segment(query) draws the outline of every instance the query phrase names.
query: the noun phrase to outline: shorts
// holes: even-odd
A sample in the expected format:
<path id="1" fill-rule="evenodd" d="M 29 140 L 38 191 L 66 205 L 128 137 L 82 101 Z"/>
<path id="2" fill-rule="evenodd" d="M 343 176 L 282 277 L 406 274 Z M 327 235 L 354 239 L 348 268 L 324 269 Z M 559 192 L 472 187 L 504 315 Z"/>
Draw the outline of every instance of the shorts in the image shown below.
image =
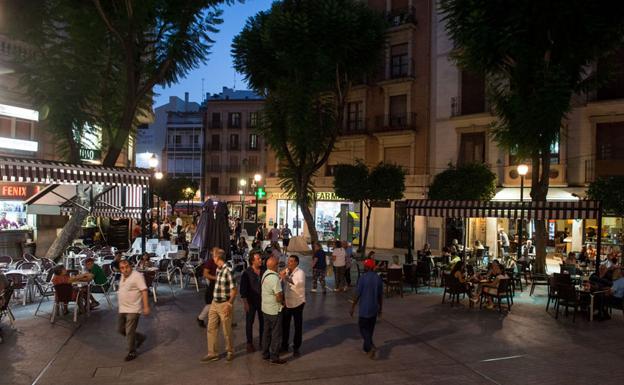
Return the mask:
<path id="1" fill-rule="evenodd" d="M 289 243 L 290 239 L 283 239 L 283 245 L 284 247 L 288 247 L 289 245 Z"/>

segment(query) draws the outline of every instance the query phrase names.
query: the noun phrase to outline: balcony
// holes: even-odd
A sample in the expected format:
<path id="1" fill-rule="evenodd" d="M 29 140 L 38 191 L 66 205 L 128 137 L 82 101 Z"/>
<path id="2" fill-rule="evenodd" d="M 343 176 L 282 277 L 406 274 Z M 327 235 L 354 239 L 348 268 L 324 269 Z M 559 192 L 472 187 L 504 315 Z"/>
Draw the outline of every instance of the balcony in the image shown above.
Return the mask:
<path id="1" fill-rule="evenodd" d="M 416 24 L 416 16 L 414 7 L 409 7 L 392 10 L 386 13 L 386 19 L 389 23 L 391 27 L 396 27 L 407 24 Z"/>
<path id="2" fill-rule="evenodd" d="M 224 168 L 222 165 L 218 164 L 211 164 L 205 166 L 205 171 L 207 172 L 216 173 L 220 173 Z"/>
<path id="3" fill-rule="evenodd" d="M 241 149 L 241 147 L 239 143 L 229 143 L 227 148 L 231 151 L 240 151 Z"/>
<path id="4" fill-rule="evenodd" d="M 415 78 L 415 69 L 414 60 L 410 59 L 400 63 L 393 63 L 392 59 L 391 57 L 389 77 L 387 75 L 386 80 L 392 80 L 410 78 Z"/>
<path id="5" fill-rule="evenodd" d="M 221 129 L 223 125 L 222 126 L 222 121 L 209 121 L 208 124 L 208 128 L 211 129 Z"/>
<path id="6" fill-rule="evenodd" d="M 476 114 L 481 113 L 492 113 L 490 108 L 486 100 L 473 100 L 467 103 L 466 102 L 462 103 L 462 98 L 458 96 L 451 98 L 451 117 L 456 117 L 466 115 Z"/>
<path id="7" fill-rule="evenodd" d="M 200 152 L 202 151 L 202 147 L 198 144 L 194 145 L 190 145 L 186 144 L 187 145 L 179 144 L 167 144 L 166 148 L 167 152 Z"/>
<path id="8" fill-rule="evenodd" d="M 403 114 L 380 115 L 376 117 L 376 124 L 372 131 L 376 132 L 383 132 L 394 131 L 409 130 L 416 131 L 416 113 L 405 113 Z"/>
<path id="9" fill-rule="evenodd" d="M 231 173 L 236 173 L 240 172 L 241 168 L 241 165 L 239 164 L 232 164 L 224 166 L 225 171 Z"/>
<path id="10" fill-rule="evenodd" d="M 240 129 L 241 127 L 242 126 L 240 121 L 228 121 L 228 128 L 231 129 Z"/>
<path id="11" fill-rule="evenodd" d="M 219 151 L 223 148 L 222 147 L 220 143 L 211 143 L 207 146 L 207 150 L 210 151 Z"/>
<path id="12" fill-rule="evenodd" d="M 256 145 L 257 146 L 253 147 L 252 146 L 248 144 L 246 147 L 247 151 L 260 151 L 260 147 L 257 143 Z"/>
<path id="13" fill-rule="evenodd" d="M 340 136 L 360 135 L 364 135 L 368 134 L 367 123 L 367 119 L 358 119 L 354 120 L 347 120 L 344 127 L 340 132 Z"/>
<path id="14" fill-rule="evenodd" d="M 217 186 L 213 188 L 208 187 L 210 188 L 207 189 L 209 195 L 239 195 L 239 191 L 240 190 L 227 187 Z"/>

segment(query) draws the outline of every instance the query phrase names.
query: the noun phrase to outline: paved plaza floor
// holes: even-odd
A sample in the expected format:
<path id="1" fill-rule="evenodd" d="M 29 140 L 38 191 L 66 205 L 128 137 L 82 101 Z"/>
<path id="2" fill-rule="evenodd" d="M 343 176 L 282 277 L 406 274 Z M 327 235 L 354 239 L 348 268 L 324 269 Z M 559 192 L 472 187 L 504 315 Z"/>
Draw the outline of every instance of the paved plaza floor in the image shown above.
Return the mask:
<path id="1" fill-rule="evenodd" d="M 304 313 L 304 338 L 301 357 L 293 360 L 290 354 L 283 356 L 290 361 L 284 366 L 271 366 L 261 359 L 260 353 L 246 354 L 242 303 L 237 302 L 235 312 L 235 358 L 230 364 L 224 359 L 204 365 L 198 361 L 206 352 L 206 333 L 196 325 L 195 318 L 203 304 L 203 294 L 191 289 L 178 290 L 174 299 L 165 286 L 161 286 L 160 298 L 151 315 L 140 319 L 139 329 L 149 336 L 136 361 L 124 362 L 125 339 L 115 333 L 116 309 L 110 311 L 103 300 L 101 308 L 74 324 L 66 318 L 52 326 L 45 317 L 33 317 L 34 306 L 14 305 L 18 318 L 13 329 L 4 323 L 5 341 L 0 347 L 0 384 L 108 384 L 303 384 L 358 384 L 620 384 L 624 383 L 624 320 L 619 310 L 610 321 L 589 323 L 582 315 L 573 324 L 571 316 L 554 319 L 553 311 L 546 313 L 544 290 L 539 288 L 532 298 L 525 292 L 518 296 L 510 313 L 468 308 L 466 299 L 459 307 L 441 303 L 441 290 L 421 288 L 417 294 L 408 291 L 403 298 L 396 296 L 386 299 L 383 316 L 376 329 L 375 342 L 379 349 L 377 360 L 371 361 L 361 350 L 361 342 L 356 323 L 348 314 L 350 293 L 308 293 Z M 43 311 L 51 310 L 48 303 Z"/>

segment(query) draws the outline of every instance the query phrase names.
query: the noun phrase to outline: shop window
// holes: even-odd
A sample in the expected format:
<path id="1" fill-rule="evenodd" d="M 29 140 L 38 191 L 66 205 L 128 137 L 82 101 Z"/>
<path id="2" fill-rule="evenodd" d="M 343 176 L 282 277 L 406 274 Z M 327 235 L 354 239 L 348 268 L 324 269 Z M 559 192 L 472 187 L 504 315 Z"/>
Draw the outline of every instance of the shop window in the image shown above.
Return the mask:
<path id="1" fill-rule="evenodd" d="M 30 140 L 31 138 L 31 122 L 29 121 L 22 120 L 16 119 L 15 134 L 15 139 Z"/>
<path id="2" fill-rule="evenodd" d="M 6 118 L 0 117 L 0 137 L 11 138 L 12 136 L 12 132 L 11 128 L 12 124 L 12 120 L 8 118 Z"/>
<path id="3" fill-rule="evenodd" d="M 596 145 L 597 143 L 596 155 L 598 160 L 617 160 L 624 159 L 624 122 L 614 122 L 612 123 L 601 123 L 597 124 L 596 133 Z"/>
<path id="4" fill-rule="evenodd" d="M 406 201 L 394 201 L 395 208 L 394 217 L 394 248 L 409 248 L 409 234 L 411 227 L 409 221 L 409 217 L 407 213 Z"/>
<path id="5" fill-rule="evenodd" d="M 485 134 L 483 131 L 478 133 L 462 133 L 461 135 L 460 152 L 458 160 L 458 165 L 463 165 L 473 163 L 481 163 L 485 162 Z"/>
<path id="6" fill-rule="evenodd" d="M 391 46 L 390 68 L 390 72 L 391 78 L 397 78 L 409 76 L 408 45 L 409 44 L 405 43 Z"/>

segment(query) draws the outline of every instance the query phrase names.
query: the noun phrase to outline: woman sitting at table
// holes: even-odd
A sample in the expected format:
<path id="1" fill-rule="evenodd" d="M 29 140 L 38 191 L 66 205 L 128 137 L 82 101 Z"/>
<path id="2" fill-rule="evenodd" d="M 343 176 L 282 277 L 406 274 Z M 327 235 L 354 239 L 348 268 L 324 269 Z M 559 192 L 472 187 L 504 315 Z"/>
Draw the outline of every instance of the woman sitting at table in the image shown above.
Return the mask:
<path id="1" fill-rule="evenodd" d="M 419 258 L 423 258 L 431 256 L 432 254 L 430 247 L 431 246 L 427 243 L 425 243 L 422 250 L 419 250 L 417 253 Z"/>
<path id="2" fill-rule="evenodd" d="M 78 288 L 72 287 L 72 283 L 79 281 L 78 276 L 74 277 L 69 276 L 66 268 L 62 265 L 57 265 L 53 271 L 54 274 L 51 281 L 54 287 L 56 299 L 61 303 L 62 311 L 64 315 L 68 314 L 68 302 L 77 300 Z"/>
<path id="3" fill-rule="evenodd" d="M 455 263 L 450 273 L 451 278 L 457 285 L 459 292 L 468 293 L 469 295 L 471 286 L 468 280 L 464 271 L 464 262 L 460 261 Z"/>
<path id="4" fill-rule="evenodd" d="M 142 270 L 146 270 L 155 266 L 154 265 L 153 263 L 150 259 L 150 256 L 148 252 L 144 253 L 143 254 L 137 265 L 137 270 L 141 271 Z"/>
<path id="5" fill-rule="evenodd" d="M 491 271 L 487 274 L 494 277 L 494 281 L 485 282 L 481 283 L 479 293 L 496 294 L 501 280 L 508 279 L 508 277 L 502 268 L 499 262 L 495 260 L 492 262 Z M 493 301 L 491 296 L 487 296 L 487 300 L 486 309 L 493 309 L 494 307 Z"/>
<path id="6" fill-rule="evenodd" d="M 388 267 L 388 269 L 402 269 L 402 265 L 400 263 L 399 256 L 397 255 L 393 255 L 392 258 L 392 262 Z"/>

